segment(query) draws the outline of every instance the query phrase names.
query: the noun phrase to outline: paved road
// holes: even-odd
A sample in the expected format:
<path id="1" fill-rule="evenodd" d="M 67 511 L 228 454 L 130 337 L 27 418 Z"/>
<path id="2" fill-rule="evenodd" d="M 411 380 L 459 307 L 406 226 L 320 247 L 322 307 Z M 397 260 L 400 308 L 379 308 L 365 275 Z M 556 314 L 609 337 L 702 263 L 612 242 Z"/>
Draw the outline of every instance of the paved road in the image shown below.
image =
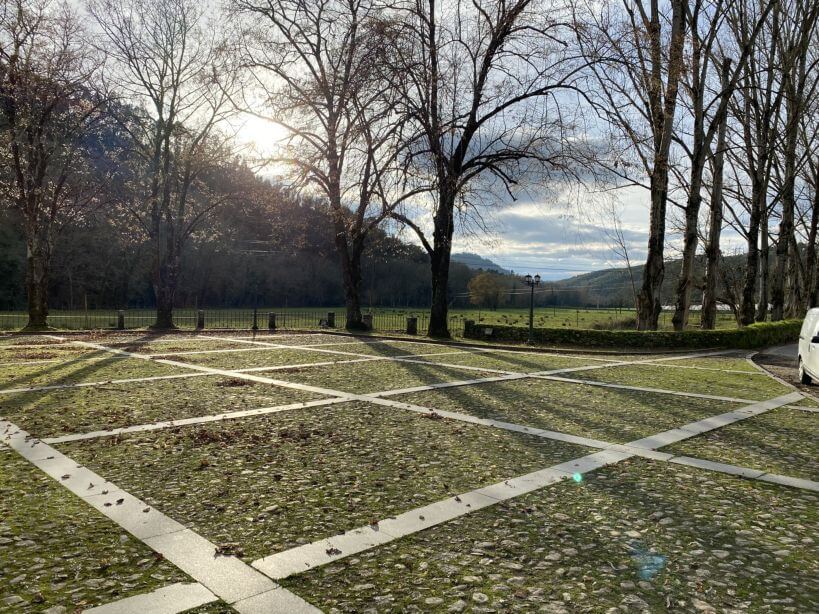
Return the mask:
<path id="1" fill-rule="evenodd" d="M 796 359 L 798 350 L 796 343 L 776 346 L 762 350 L 763 354 L 786 358 Z"/>

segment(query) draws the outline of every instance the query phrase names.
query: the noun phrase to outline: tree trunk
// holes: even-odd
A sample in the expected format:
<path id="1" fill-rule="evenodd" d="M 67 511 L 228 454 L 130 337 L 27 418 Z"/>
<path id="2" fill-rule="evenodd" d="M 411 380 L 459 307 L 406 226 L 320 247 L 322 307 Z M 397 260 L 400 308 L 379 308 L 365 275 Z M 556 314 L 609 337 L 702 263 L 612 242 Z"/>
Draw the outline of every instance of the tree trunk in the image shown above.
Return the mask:
<path id="1" fill-rule="evenodd" d="M 156 303 L 156 319 L 151 328 L 159 330 L 176 329 L 173 320 L 173 312 L 177 287 L 179 266 L 179 254 L 175 248 L 170 248 L 166 254 L 158 254 L 154 274 L 154 288 Z"/>
<path id="2" fill-rule="evenodd" d="M 807 278 L 806 282 L 807 294 L 807 307 L 812 308 L 819 305 L 819 274 L 816 244 L 819 227 L 819 165 L 813 169 L 813 181 L 814 189 L 810 227 L 808 242 L 806 249 L 806 262 L 805 266 Z"/>
<path id="3" fill-rule="evenodd" d="M 786 177 L 786 186 L 783 190 L 782 201 L 782 213 L 776 250 L 775 269 L 771 286 L 771 321 L 778 321 L 783 319 L 785 306 L 785 287 L 786 273 L 791 252 L 790 245 L 792 240 L 794 227 L 793 217 L 794 213 L 793 192 L 788 193 L 788 181 Z"/>
<path id="4" fill-rule="evenodd" d="M 721 253 L 720 244 L 723 213 L 722 191 L 727 119 L 723 119 L 719 131 L 716 151 L 714 156 L 713 177 L 708 240 L 705 248 L 706 260 L 705 280 L 701 316 L 701 329 L 714 329 L 716 324 L 717 308 L 717 292 L 718 270 Z"/>
<path id="5" fill-rule="evenodd" d="M 786 301 L 784 315 L 787 318 L 796 318 L 804 315 L 805 303 L 805 290 L 806 286 L 803 279 L 801 256 L 798 244 L 793 234 L 789 243 L 789 255 L 787 277 L 787 286 Z"/>
<path id="6" fill-rule="evenodd" d="M 760 221 L 763 215 L 765 194 L 760 189 L 758 182 L 754 177 L 753 181 L 751 209 L 748 223 L 746 264 L 741 297 L 740 314 L 740 321 L 743 326 L 753 324 L 755 320 L 756 294 L 757 281 L 759 270 L 759 239 Z"/>
<path id="7" fill-rule="evenodd" d="M 663 54 L 661 50 L 660 24 L 656 6 L 652 3 L 652 18 L 648 29 L 651 60 L 651 81 L 649 85 L 648 97 L 650 101 L 652 127 L 654 140 L 653 165 L 650 175 L 651 204 L 648 249 L 641 290 L 638 296 L 637 319 L 638 330 L 656 330 L 661 309 L 661 289 L 664 276 L 664 255 L 665 225 L 668 185 L 668 166 L 680 78 L 684 67 L 683 52 L 685 41 L 686 15 L 686 3 L 682 0 L 671 1 L 672 15 L 667 65 L 667 81 L 664 88 L 661 82 L 661 66 Z"/>
<path id="8" fill-rule="evenodd" d="M 661 288 L 664 276 L 664 268 L 663 249 L 664 245 L 668 174 L 665 160 L 658 159 L 651 177 L 651 203 L 650 226 L 647 260 L 644 268 L 642 284 L 638 297 L 637 313 L 638 319 L 638 330 L 656 330 L 661 309 Z"/>
<path id="9" fill-rule="evenodd" d="M 767 214 L 762 216 L 760 227 L 761 234 L 760 241 L 759 266 L 759 297 L 755 317 L 755 322 L 763 322 L 767 320 L 769 307 L 770 297 L 769 291 L 770 283 L 770 245 L 769 222 Z"/>
<path id="10" fill-rule="evenodd" d="M 347 330 L 360 331 L 365 329 L 361 309 L 360 292 L 362 279 L 360 251 L 354 247 L 351 254 L 348 250 L 346 239 L 342 236 L 337 235 L 336 242 L 340 257 L 343 287 L 345 295 L 346 317 L 345 326 Z"/>
<path id="11" fill-rule="evenodd" d="M 439 207 L 434 219 L 433 250 L 431 257 L 431 267 L 432 299 L 428 334 L 430 337 L 449 338 L 450 334 L 448 327 L 448 281 L 450 265 L 451 246 L 454 229 L 454 207 L 455 195 L 442 190 L 440 197 Z"/>
<path id="12" fill-rule="evenodd" d="M 686 206 L 684 240 L 680 275 L 676 290 L 675 312 L 672 319 L 673 326 L 675 331 L 682 331 L 688 322 L 690 303 L 690 293 L 693 282 L 695 258 L 698 242 L 698 235 L 697 228 L 701 203 L 700 184 L 696 179 L 692 177 L 690 195 Z"/>
<path id="13" fill-rule="evenodd" d="M 47 248 L 43 248 L 38 241 L 29 241 L 27 248 L 26 287 L 29 319 L 25 329 L 47 329 L 49 271 L 50 259 Z"/>

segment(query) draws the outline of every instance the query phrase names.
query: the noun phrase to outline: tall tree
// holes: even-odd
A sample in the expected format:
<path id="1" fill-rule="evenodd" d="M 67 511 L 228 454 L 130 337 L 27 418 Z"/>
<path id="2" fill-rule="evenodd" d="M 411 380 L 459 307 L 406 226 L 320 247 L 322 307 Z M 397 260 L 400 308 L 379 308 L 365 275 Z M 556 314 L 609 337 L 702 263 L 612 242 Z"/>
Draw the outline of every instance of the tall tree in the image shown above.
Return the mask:
<path id="1" fill-rule="evenodd" d="M 363 329 L 361 309 L 362 255 L 368 238 L 399 204 L 416 192 L 402 190 L 400 162 L 402 119 L 393 110 L 392 94 L 380 77 L 379 65 L 384 62 L 384 31 L 380 13 L 383 7 L 371 0 L 233 0 L 233 9 L 248 18 L 242 56 L 254 79 L 241 107 L 248 112 L 270 119 L 288 130 L 287 147 L 269 162 L 287 165 L 297 185 L 310 185 L 327 200 L 332 212 L 335 237 L 345 295 L 347 329 Z M 267 115 L 259 111 L 259 99 L 271 110 Z"/>
<path id="2" fill-rule="evenodd" d="M 452 245 L 457 215 L 467 216 L 483 203 L 496 201 L 500 195 L 513 199 L 521 185 L 546 182 L 555 175 L 568 176 L 587 154 L 579 141 L 574 140 L 576 116 L 568 109 L 578 107 L 575 97 L 584 91 L 580 84 L 584 62 L 569 43 L 572 39 L 570 7 L 559 0 L 480 0 L 440 3 L 436 0 L 405 0 L 397 3 L 397 33 L 388 57 L 393 74 L 392 88 L 400 93 L 400 108 L 416 127 L 410 157 L 418 178 L 431 186 L 433 193 L 427 213 L 431 219 L 420 222 L 405 215 L 399 218 L 413 228 L 430 257 L 432 290 L 429 336 L 448 337 L 448 288 Z M 431 238 L 423 231 L 431 225 Z"/>
<path id="3" fill-rule="evenodd" d="M 675 330 L 681 330 L 687 325 L 694 274 L 694 263 L 699 237 L 699 220 L 706 163 L 714 140 L 727 115 L 729 102 L 747 61 L 755 41 L 775 2 L 763 2 L 752 31 L 738 51 L 738 57 L 733 66 L 725 49 L 718 51 L 718 37 L 724 26 L 731 0 L 694 0 L 687 13 L 688 29 L 691 49 L 687 69 L 688 78 L 683 80 L 688 97 L 690 117 L 690 138 L 679 138 L 689 161 L 686 202 L 683 208 L 685 217 L 681 270 L 676 289 L 675 312 L 672 319 Z M 713 88 L 715 66 L 721 59 L 717 55 L 722 56 L 721 78 Z M 719 183 L 721 178 L 711 178 Z M 715 165 L 711 170 L 721 168 Z"/>
<path id="4" fill-rule="evenodd" d="M 711 167 L 711 183 L 709 213 L 708 233 L 705 247 L 705 273 L 701 311 L 701 329 L 715 329 L 718 301 L 718 287 L 719 269 L 721 258 L 721 237 L 724 215 L 723 193 L 725 152 L 727 143 L 727 127 L 728 119 L 727 114 L 723 114 L 718 124 L 716 144 L 709 156 Z M 721 71 L 722 75 L 721 80 L 722 88 L 727 89 L 729 85 L 730 69 L 730 60 L 724 59 Z"/>
<path id="5" fill-rule="evenodd" d="M 197 227 L 222 201 L 218 198 L 210 198 L 202 183 L 203 175 L 230 155 L 218 127 L 233 111 L 229 96 L 237 84 L 236 72 L 228 65 L 223 46 L 200 3 L 195 0 L 92 0 L 90 10 L 104 36 L 100 44 L 110 59 L 112 79 L 123 102 L 118 117 L 121 127 L 129 134 L 137 159 L 129 162 L 133 171 L 126 182 L 125 202 L 152 245 L 152 271 L 156 308 L 155 328 L 174 328 L 173 311 L 180 272 L 182 247 Z"/>
<path id="6" fill-rule="evenodd" d="M 599 86 L 595 94 L 596 106 L 607 120 L 614 138 L 629 152 L 614 160 L 608 169 L 628 184 L 644 186 L 647 177 L 650 205 L 648 249 L 637 306 L 637 325 L 639 330 L 656 329 L 661 309 L 661 289 L 664 276 L 664 251 L 666 236 L 666 217 L 669 187 L 669 163 L 679 88 L 684 69 L 683 55 L 688 7 L 688 0 L 670 0 L 664 4 L 658 0 L 623 0 L 620 9 L 609 3 L 586 3 L 586 9 L 594 18 L 594 29 L 577 29 L 585 54 L 592 62 L 593 74 Z"/>
<path id="7" fill-rule="evenodd" d="M 819 82 L 817 64 L 819 57 L 815 52 L 811 55 L 811 44 L 816 45 L 817 20 L 819 16 L 819 3 L 814 0 L 792 0 L 787 2 L 779 32 L 778 42 L 781 60 L 781 86 L 784 97 L 784 115 L 782 144 L 777 149 L 777 170 L 781 167 L 781 181 L 780 194 L 781 214 L 776 251 L 776 257 L 771 294 L 771 320 L 781 320 L 786 314 L 786 278 L 789 282 L 795 296 L 787 315 L 796 316 L 802 303 L 802 282 L 798 278 L 799 249 L 796 243 L 794 221 L 796 202 L 796 181 L 804 158 L 800 159 L 798 152 L 800 125 L 810 101 L 816 93 Z"/>
<path id="8" fill-rule="evenodd" d="M 17 211 L 22 222 L 26 246 L 26 288 L 29 318 L 27 328 L 38 329 L 47 327 L 48 293 L 53 251 L 60 230 L 94 200 L 95 192 L 91 170 L 86 156 L 91 132 L 101 116 L 100 111 L 104 98 L 91 89 L 96 78 L 99 62 L 88 50 L 78 17 L 67 5 L 41 0 L 0 0 L 0 9 L 0 192 L 3 202 Z"/>
<path id="9" fill-rule="evenodd" d="M 757 319 L 765 319 L 768 306 L 767 284 L 768 266 L 767 230 L 770 207 L 768 200 L 774 150 L 777 142 L 778 116 L 782 93 L 777 84 L 777 65 L 779 58 L 777 40 L 782 8 L 777 3 L 756 40 L 740 78 L 735 94 L 730 103 L 732 119 L 729 123 L 729 152 L 733 172 L 737 178 L 733 203 L 726 202 L 736 228 L 745 236 L 747 245 L 744 279 L 740 295 L 740 321 L 743 326 L 751 324 Z M 737 0 L 731 7 L 727 29 L 736 45 L 742 47 L 748 44 L 760 8 L 757 0 Z M 759 313 L 755 310 L 757 299 L 757 283 L 761 280 L 762 290 L 759 295 Z M 743 186 L 750 183 L 750 194 Z"/>

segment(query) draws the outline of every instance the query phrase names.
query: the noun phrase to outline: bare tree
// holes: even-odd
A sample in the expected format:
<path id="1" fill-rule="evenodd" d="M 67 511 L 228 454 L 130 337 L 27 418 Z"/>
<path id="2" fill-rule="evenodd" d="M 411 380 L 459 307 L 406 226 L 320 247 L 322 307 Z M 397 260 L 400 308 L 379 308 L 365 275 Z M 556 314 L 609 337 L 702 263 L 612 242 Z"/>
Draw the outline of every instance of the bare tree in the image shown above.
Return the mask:
<path id="1" fill-rule="evenodd" d="M 676 291 L 675 313 L 672 319 L 675 330 L 682 330 L 687 324 L 690 305 L 690 295 L 693 284 L 694 262 L 698 244 L 698 231 L 705 167 L 712 144 L 727 114 L 729 103 L 757 37 L 776 1 L 764 2 L 748 37 L 739 49 L 738 59 L 733 64 L 725 49 L 718 53 L 718 37 L 723 28 L 731 0 L 694 0 L 687 13 L 689 36 L 691 50 L 688 65 L 688 79 L 684 81 L 690 105 L 691 123 L 690 139 L 682 138 L 678 139 L 686 153 L 689 163 L 689 173 L 684 214 L 685 220 L 681 269 Z M 718 54 L 722 56 L 721 77 L 714 91 L 709 91 L 709 84 L 713 79 L 715 64 L 719 62 Z M 722 178 L 714 178 L 718 183 Z"/>
<path id="2" fill-rule="evenodd" d="M 27 328 L 38 329 L 47 327 L 49 282 L 53 249 L 60 230 L 73 219 L 93 200 L 96 193 L 86 155 L 90 133 L 99 119 L 104 98 L 92 89 L 100 62 L 87 49 L 83 32 L 76 14 L 66 5 L 46 0 L 0 0 L 0 161 L 0 195 L 5 203 L 17 211 L 21 217 L 26 246 L 26 286 L 29 319 Z"/>
<path id="3" fill-rule="evenodd" d="M 719 269 L 721 258 L 721 237 L 724 215 L 723 193 L 725 152 L 727 144 L 727 114 L 723 114 L 718 123 L 716 144 L 710 156 L 711 168 L 711 183 L 708 233 L 705 247 L 706 265 L 701 312 L 701 329 L 715 329 L 718 304 L 717 290 L 718 286 Z M 722 75 L 721 81 L 723 89 L 728 88 L 728 83 L 730 67 L 728 60 L 723 60 Z"/>
<path id="4" fill-rule="evenodd" d="M 152 274 L 156 305 L 156 329 L 174 328 L 173 311 L 183 245 L 201 222 L 222 201 L 207 197 L 207 191 L 202 188 L 203 175 L 229 154 L 225 138 L 217 132 L 219 124 L 233 112 L 229 97 L 236 84 L 236 76 L 222 50 L 223 45 L 197 0 L 92 0 L 90 10 L 104 36 L 102 44 L 111 60 L 112 75 L 123 103 L 119 117 L 121 126 L 130 135 L 136 158 L 127 206 L 152 244 Z"/>
<path id="5" fill-rule="evenodd" d="M 610 200 L 603 208 L 603 215 L 601 227 L 612 246 L 612 251 L 616 256 L 624 261 L 626 265 L 631 287 L 633 303 L 636 307 L 638 296 L 632 261 L 630 255 L 629 242 L 625 234 L 621 214 L 615 202 Z"/>
<path id="6" fill-rule="evenodd" d="M 660 292 L 664 276 L 664 255 L 669 178 L 669 158 L 673 134 L 679 87 L 684 68 L 683 56 L 688 0 L 671 0 L 663 5 L 659 1 L 624 0 L 619 9 L 608 3 L 586 3 L 586 11 L 594 16 L 594 29 L 578 29 L 579 36 L 599 87 L 596 93 L 595 104 L 608 122 L 614 139 L 630 152 L 609 164 L 609 169 L 629 185 L 645 186 L 644 178 L 648 178 L 650 209 L 648 249 L 637 307 L 637 325 L 639 330 L 656 329 L 661 308 Z"/>
<path id="7" fill-rule="evenodd" d="M 786 276 L 795 295 L 793 306 L 788 309 L 788 315 L 796 316 L 802 301 L 801 293 L 802 284 L 798 278 L 799 251 L 794 234 L 794 220 L 796 201 L 796 182 L 800 169 L 798 146 L 801 119 L 819 86 L 817 64 L 819 55 L 810 53 L 811 44 L 816 45 L 817 20 L 819 16 L 819 3 L 814 0 L 792 0 L 787 2 L 777 41 L 780 48 L 782 79 L 781 87 L 784 95 L 784 117 L 782 145 L 777 150 L 776 160 L 781 162 L 781 186 L 780 190 L 781 218 L 778 235 L 775 267 L 771 292 L 771 320 L 780 320 L 785 316 L 786 300 Z"/>
<path id="8" fill-rule="evenodd" d="M 768 202 L 774 151 L 777 143 L 778 117 L 782 94 L 777 82 L 778 45 L 777 40 L 782 8 L 777 4 L 757 37 L 730 104 L 731 116 L 728 127 L 728 148 L 735 191 L 725 203 L 732 220 L 732 225 L 746 237 L 747 247 L 743 287 L 741 293 L 740 318 L 742 325 L 752 324 L 756 319 L 765 320 L 768 306 L 767 280 L 768 236 L 768 220 L 772 205 Z M 727 22 L 727 30 L 738 47 L 745 47 L 753 30 L 751 24 L 756 23 L 759 7 L 757 0 L 737 0 L 731 8 Z M 758 281 L 762 281 L 759 296 L 759 311 L 755 311 Z M 743 188 L 750 183 L 750 193 Z"/>
<path id="9" fill-rule="evenodd" d="M 297 186 L 312 186 L 327 200 L 333 216 L 336 249 L 339 257 L 346 302 L 346 328 L 364 329 L 361 310 L 361 259 L 368 237 L 401 203 L 417 192 L 403 189 L 400 158 L 404 120 L 394 112 L 392 95 L 380 78 L 380 66 L 384 61 L 385 26 L 378 3 L 368 0 L 233 0 L 232 7 L 239 14 L 248 17 L 242 57 L 252 76 L 252 86 L 240 106 L 244 111 L 265 117 L 288 129 L 287 148 L 269 162 L 287 165 Z M 271 112 L 264 114 L 252 100 L 260 100 Z"/>
<path id="10" fill-rule="evenodd" d="M 393 78 L 391 87 L 401 93 L 400 108 L 416 129 L 409 156 L 420 181 L 426 182 L 435 190 L 427 208 L 432 237 L 426 235 L 421 224 L 405 215 L 401 219 L 415 230 L 430 257 L 432 296 L 429 336 L 448 337 L 448 288 L 451 251 L 457 216 L 475 215 L 480 206 L 505 197 L 513 199 L 521 185 L 547 182 L 556 175 L 569 175 L 586 154 L 579 142 L 571 140 L 575 132 L 577 98 L 585 88 L 578 87 L 585 61 L 570 47 L 572 19 L 567 5 L 547 0 L 480 0 L 440 3 L 435 0 L 397 0 L 394 5 L 398 33 L 389 55 Z"/>
<path id="11" fill-rule="evenodd" d="M 805 162 L 802 172 L 802 177 L 805 187 L 806 197 L 809 202 L 807 208 L 809 212 L 809 219 L 805 252 L 805 275 L 806 307 L 811 308 L 819 306 L 819 258 L 817 252 L 817 240 L 819 240 L 819 113 L 819 103 L 814 99 L 809 111 L 804 115 L 800 124 L 800 142 L 805 154 Z"/>

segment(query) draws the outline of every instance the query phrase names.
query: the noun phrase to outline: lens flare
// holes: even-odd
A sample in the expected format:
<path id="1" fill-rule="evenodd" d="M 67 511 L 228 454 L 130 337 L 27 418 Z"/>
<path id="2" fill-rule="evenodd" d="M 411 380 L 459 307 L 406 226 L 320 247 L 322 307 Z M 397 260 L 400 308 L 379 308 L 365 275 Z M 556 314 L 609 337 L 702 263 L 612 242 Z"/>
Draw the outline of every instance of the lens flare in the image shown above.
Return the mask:
<path id="1" fill-rule="evenodd" d="M 574 481 L 578 483 L 582 482 L 583 478 L 582 474 L 580 473 L 574 473 L 573 476 L 572 475 Z"/>

